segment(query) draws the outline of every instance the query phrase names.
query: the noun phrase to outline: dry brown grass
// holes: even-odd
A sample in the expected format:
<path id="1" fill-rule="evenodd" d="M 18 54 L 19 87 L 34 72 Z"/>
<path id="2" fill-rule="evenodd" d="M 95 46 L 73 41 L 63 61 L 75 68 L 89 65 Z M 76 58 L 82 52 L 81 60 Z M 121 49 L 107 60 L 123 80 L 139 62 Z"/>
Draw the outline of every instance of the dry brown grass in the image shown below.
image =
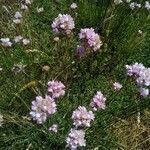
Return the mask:
<path id="1" fill-rule="evenodd" d="M 118 119 L 118 121 L 111 126 L 110 131 L 113 132 L 118 139 L 118 144 L 121 150 L 150 150 L 150 112 L 147 110 L 145 110 L 140 116 L 140 123 L 138 123 L 137 117 L 138 119 L 138 114 L 136 114 L 132 116 L 127 119 Z"/>

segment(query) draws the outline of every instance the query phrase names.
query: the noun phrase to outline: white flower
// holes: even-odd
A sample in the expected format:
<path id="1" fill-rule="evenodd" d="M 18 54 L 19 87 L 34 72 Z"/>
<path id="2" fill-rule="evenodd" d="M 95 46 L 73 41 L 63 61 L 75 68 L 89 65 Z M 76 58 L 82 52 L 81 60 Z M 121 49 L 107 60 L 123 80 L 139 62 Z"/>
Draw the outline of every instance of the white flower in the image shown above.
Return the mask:
<path id="1" fill-rule="evenodd" d="M 16 24 L 20 24 L 21 22 L 21 20 L 19 19 L 13 19 L 13 22 Z"/>
<path id="2" fill-rule="evenodd" d="M 142 30 L 138 30 L 138 32 L 141 36 L 143 33 L 143 31 Z"/>
<path id="3" fill-rule="evenodd" d="M 78 147 L 86 146 L 85 134 L 86 133 L 82 130 L 71 129 L 69 134 L 66 140 L 67 146 L 68 147 L 72 150 L 77 150 Z"/>
<path id="4" fill-rule="evenodd" d="M 59 37 L 55 37 L 54 40 L 56 42 L 60 41 L 59 40 Z"/>
<path id="5" fill-rule="evenodd" d="M 29 39 L 24 39 L 22 40 L 23 44 L 23 45 L 27 45 L 31 42 L 30 41 Z"/>
<path id="6" fill-rule="evenodd" d="M 136 4 L 136 7 L 141 8 L 141 4 Z"/>
<path id="7" fill-rule="evenodd" d="M 72 3 L 70 6 L 71 9 L 76 9 L 77 8 L 77 4 L 76 3 Z"/>
<path id="8" fill-rule="evenodd" d="M 144 88 L 140 88 L 140 92 L 141 96 L 146 97 L 149 95 L 149 89 Z"/>
<path id="9" fill-rule="evenodd" d="M 3 121 L 3 116 L 4 115 L 0 114 L 0 127 L 2 126 L 4 119 Z"/>
<path id="10" fill-rule="evenodd" d="M 122 87 L 122 86 L 119 82 L 115 82 L 114 84 L 113 82 L 114 89 L 119 91 Z"/>
<path id="11" fill-rule="evenodd" d="M 49 129 L 49 131 L 51 131 L 55 133 L 59 132 L 58 131 L 58 125 L 57 124 L 53 124 Z"/>
<path id="12" fill-rule="evenodd" d="M 4 69 L 0 67 L 0 71 L 2 71 Z"/>
<path id="13" fill-rule="evenodd" d="M 2 43 L 1 44 L 5 47 L 11 47 L 12 45 L 12 41 L 11 43 L 9 38 L 1 38 L 0 40 Z"/>
<path id="14" fill-rule="evenodd" d="M 145 4 L 145 8 L 148 10 L 150 10 L 150 2 L 146 1 Z"/>
<path id="15" fill-rule="evenodd" d="M 21 19 L 22 18 L 22 14 L 21 13 L 17 11 L 14 16 L 16 19 Z"/>
<path id="16" fill-rule="evenodd" d="M 17 35 L 14 39 L 15 43 L 16 43 L 20 42 L 23 38 L 23 37 L 19 35 L 18 37 Z"/>
<path id="17" fill-rule="evenodd" d="M 25 0 L 25 2 L 27 5 L 31 5 L 32 1 L 30 0 Z"/>
<path id="18" fill-rule="evenodd" d="M 44 11 L 44 8 L 42 6 L 41 8 L 37 8 L 37 12 L 40 13 Z"/>
<path id="19" fill-rule="evenodd" d="M 129 3 L 131 4 L 129 5 L 132 10 L 135 9 L 136 5 L 136 3 L 135 2 L 131 2 L 133 3 Z"/>
<path id="20" fill-rule="evenodd" d="M 132 10 L 136 8 L 141 8 L 141 4 L 135 3 L 137 2 L 131 2 L 133 3 L 129 3 L 131 4 L 129 5 Z"/>
<path id="21" fill-rule="evenodd" d="M 114 0 L 114 3 L 117 5 L 121 3 L 123 3 L 123 1 L 121 0 Z"/>
<path id="22" fill-rule="evenodd" d="M 28 6 L 23 4 L 21 4 L 21 10 L 28 10 Z"/>

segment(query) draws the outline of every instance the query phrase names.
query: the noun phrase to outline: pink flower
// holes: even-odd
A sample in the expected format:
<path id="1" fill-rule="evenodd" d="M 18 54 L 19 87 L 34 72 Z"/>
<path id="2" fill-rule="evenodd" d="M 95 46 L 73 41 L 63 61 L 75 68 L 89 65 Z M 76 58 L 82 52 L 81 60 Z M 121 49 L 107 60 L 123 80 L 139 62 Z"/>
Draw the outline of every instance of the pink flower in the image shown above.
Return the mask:
<path id="1" fill-rule="evenodd" d="M 75 110 L 72 115 L 72 118 L 74 122 L 73 125 L 77 126 L 75 127 L 81 126 L 82 127 L 87 126 L 85 127 L 90 127 L 90 122 L 95 119 L 93 112 L 91 111 L 87 111 L 87 109 L 85 107 L 81 106 L 79 106 L 78 109 Z"/>
<path id="2" fill-rule="evenodd" d="M 77 150 L 78 147 L 86 146 L 85 134 L 86 133 L 82 130 L 71 129 L 69 134 L 66 140 L 67 146 L 68 147 L 72 150 Z"/>
<path id="3" fill-rule="evenodd" d="M 90 105 L 93 109 L 93 110 L 97 111 L 97 109 L 105 109 L 106 108 L 106 104 L 105 103 L 106 99 L 102 93 L 100 92 L 102 91 L 98 91 L 97 93 L 93 98 L 90 104 Z"/>
<path id="4" fill-rule="evenodd" d="M 146 97 L 149 95 L 149 89 L 144 88 L 140 88 L 140 92 L 141 96 Z"/>
<path id="5" fill-rule="evenodd" d="M 33 120 L 37 121 L 38 124 L 41 124 L 45 122 L 47 118 L 48 115 L 50 115 L 54 114 L 57 110 L 56 105 L 54 99 L 53 99 L 49 96 L 46 95 L 45 98 L 40 97 L 42 96 L 37 96 L 35 101 L 32 101 L 31 111 L 30 114 L 33 119 Z"/>
<path id="6" fill-rule="evenodd" d="M 140 63 L 136 63 L 132 65 L 126 65 L 127 73 L 129 76 L 136 75 L 134 76 L 138 76 L 140 72 L 144 69 L 145 69 L 144 65 Z"/>
<path id="7" fill-rule="evenodd" d="M 122 86 L 119 82 L 115 82 L 114 84 L 113 82 L 113 86 L 115 90 L 119 91 L 122 87 Z"/>
<path id="8" fill-rule="evenodd" d="M 83 43 L 87 48 L 91 48 L 95 51 L 99 49 L 100 49 L 101 45 L 102 47 L 102 42 L 99 35 L 96 33 L 95 32 L 93 28 L 84 28 L 86 29 L 81 29 L 79 34 L 79 38 L 83 41 Z"/>
<path id="9" fill-rule="evenodd" d="M 54 81 L 49 81 L 48 84 L 48 91 L 50 95 L 54 98 L 57 98 L 61 96 L 64 96 L 65 92 L 64 88 L 65 90 L 65 87 L 63 83 L 59 81 L 56 81 L 52 80 Z"/>
<path id="10" fill-rule="evenodd" d="M 143 64 L 139 63 L 141 64 L 138 63 L 136 63 L 132 65 L 126 65 L 127 73 L 130 77 L 131 76 L 133 75 L 137 77 L 136 81 L 138 85 L 143 86 L 141 85 L 149 86 L 150 84 L 150 68 L 146 68 Z"/>
<path id="11" fill-rule="evenodd" d="M 51 131 L 55 133 L 59 132 L 58 131 L 58 125 L 57 124 L 53 124 L 49 129 L 49 131 Z"/>
<path id="12" fill-rule="evenodd" d="M 70 34 L 71 32 L 75 27 L 74 21 L 72 17 L 71 16 L 67 14 L 62 14 L 64 15 L 60 14 L 59 14 L 57 18 L 56 17 L 52 24 L 51 26 L 52 26 L 54 32 L 57 33 L 63 33 Z"/>

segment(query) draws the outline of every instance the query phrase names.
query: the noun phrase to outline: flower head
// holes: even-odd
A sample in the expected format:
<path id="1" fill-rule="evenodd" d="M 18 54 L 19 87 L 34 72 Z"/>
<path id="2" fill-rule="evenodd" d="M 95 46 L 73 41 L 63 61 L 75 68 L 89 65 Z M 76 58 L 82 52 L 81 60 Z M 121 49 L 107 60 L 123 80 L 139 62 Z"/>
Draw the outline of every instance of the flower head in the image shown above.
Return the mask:
<path id="1" fill-rule="evenodd" d="M 138 85 L 141 85 L 150 86 L 150 68 L 146 68 L 142 70 L 141 70 L 138 75 L 138 78 L 136 80 Z"/>
<path id="2" fill-rule="evenodd" d="M 115 82 L 114 84 L 113 82 L 113 86 L 115 90 L 119 91 L 122 87 L 122 86 L 119 82 Z"/>
<path id="3" fill-rule="evenodd" d="M 23 4 L 21 4 L 21 10 L 28 10 L 28 6 Z"/>
<path id="4" fill-rule="evenodd" d="M 70 6 L 71 9 L 76 9 L 77 8 L 77 4 L 76 3 L 72 3 Z"/>
<path id="5" fill-rule="evenodd" d="M 82 130 L 71 129 L 69 134 L 66 140 L 67 144 L 67 148 L 68 147 L 72 150 L 77 150 L 78 147 L 86 146 L 85 134 L 86 133 Z"/>
<path id="6" fill-rule="evenodd" d="M 129 5 L 132 10 L 136 8 L 141 8 L 141 4 L 135 3 L 137 2 L 133 2 L 129 4 Z"/>
<path id="7" fill-rule="evenodd" d="M 46 95 L 45 98 L 41 97 L 42 96 L 37 96 L 35 101 L 32 101 L 31 111 L 30 114 L 33 119 L 33 120 L 37 121 L 38 124 L 41 124 L 45 122 L 47 118 L 48 115 L 50 115 L 54 114 L 57 110 L 56 105 L 54 99 L 53 99 L 49 96 Z"/>
<path id="8" fill-rule="evenodd" d="M 149 89 L 144 88 L 140 88 L 140 92 L 141 96 L 146 97 L 149 95 Z"/>
<path id="9" fill-rule="evenodd" d="M 49 129 L 49 131 L 51 131 L 55 133 L 59 132 L 58 131 L 58 125 L 57 124 L 53 124 Z"/>
<path id="10" fill-rule="evenodd" d="M 67 14 L 62 14 L 64 15 L 60 14 L 59 14 L 57 18 L 56 17 L 52 24 L 51 26 L 52 26 L 54 32 L 57 33 L 63 33 L 70 34 L 71 32 L 75 27 L 74 21 L 72 17 L 71 16 Z"/>
<path id="11" fill-rule="evenodd" d="M 22 40 L 23 44 L 23 45 L 27 45 L 31 42 L 30 41 L 29 39 L 24 39 Z"/>
<path id="12" fill-rule="evenodd" d="M 143 64 L 139 63 L 136 63 L 132 65 L 126 65 L 127 73 L 129 76 L 136 75 L 134 76 L 138 76 L 140 72 L 144 70 L 145 68 Z"/>
<path id="13" fill-rule="evenodd" d="M 87 110 L 84 106 L 80 106 L 73 112 L 72 117 L 73 121 L 74 121 L 73 125 L 77 126 L 75 127 L 80 127 L 78 126 L 82 127 L 86 126 L 84 127 L 90 127 L 90 122 L 95 119 L 93 112 L 91 111 L 87 111 Z"/>
<path id="14" fill-rule="evenodd" d="M 148 1 L 146 1 L 145 4 L 145 8 L 148 10 L 150 10 L 150 2 Z"/>
<path id="15" fill-rule="evenodd" d="M 79 35 L 79 37 L 82 41 L 84 46 L 88 48 L 91 48 L 95 51 L 99 49 L 100 49 L 100 48 L 102 44 L 102 42 L 99 35 L 96 33 L 95 32 L 93 28 L 84 28 L 86 29 L 81 29 Z"/>
<path id="16" fill-rule="evenodd" d="M 19 43 L 23 38 L 23 37 L 19 35 L 20 36 L 16 36 L 14 39 L 15 43 Z"/>
<path id="17" fill-rule="evenodd" d="M 21 13 L 17 11 L 14 16 L 16 19 L 21 19 L 22 18 L 22 14 Z"/>
<path id="18" fill-rule="evenodd" d="M 40 13 L 44 11 L 44 8 L 42 6 L 41 8 L 37 8 L 37 12 Z"/>
<path id="19" fill-rule="evenodd" d="M 106 100 L 106 96 L 105 98 L 104 95 L 100 92 L 102 91 L 98 91 L 97 93 L 93 98 L 90 104 L 90 105 L 93 109 L 93 110 L 97 111 L 97 109 L 105 109 L 106 107 L 106 103 L 105 105 Z"/>
<path id="20" fill-rule="evenodd" d="M 57 98 L 61 96 L 64 96 L 65 92 L 64 88 L 65 90 L 65 87 L 63 83 L 59 81 L 56 81 L 52 80 L 54 81 L 49 81 L 48 84 L 48 92 L 53 98 Z"/>
<path id="21" fill-rule="evenodd" d="M 4 47 L 11 47 L 12 45 L 12 41 L 11 43 L 9 38 L 1 38 L 0 40 L 1 42 Z"/>

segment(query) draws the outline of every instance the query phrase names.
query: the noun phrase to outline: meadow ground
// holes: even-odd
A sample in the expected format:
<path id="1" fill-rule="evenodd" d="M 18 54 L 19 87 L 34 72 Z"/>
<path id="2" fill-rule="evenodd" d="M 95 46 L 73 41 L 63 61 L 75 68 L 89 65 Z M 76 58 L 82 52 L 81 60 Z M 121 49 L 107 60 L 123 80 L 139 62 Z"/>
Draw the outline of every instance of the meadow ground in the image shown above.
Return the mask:
<path id="1" fill-rule="evenodd" d="M 136 9 L 132 10 L 126 2 L 116 5 L 110 0 L 75 0 L 78 7 L 74 10 L 70 8 L 72 1 L 62 0 L 34 0 L 27 11 L 20 10 L 21 1 L 13 0 L 0 0 L 0 13 L 1 17 L 0 26 L 0 38 L 8 37 L 12 39 L 16 36 L 20 35 L 31 40 L 27 46 L 19 43 L 14 44 L 10 47 L 5 47 L 0 44 L 0 68 L 2 68 L 0 72 L 0 112 L 3 116 L 4 121 L 0 130 L 0 150 L 30 150 L 37 149 L 61 150 L 66 149 L 66 138 L 70 130 L 73 126 L 73 122 L 71 118 L 73 112 L 79 105 L 84 106 L 90 109 L 89 104 L 92 98 L 97 91 L 101 91 L 107 97 L 105 110 L 99 110 L 95 112 L 95 120 L 91 123 L 91 127 L 86 129 L 86 146 L 82 149 L 91 150 L 148 150 L 150 147 L 149 137 L 150 133 L 150 124 L 149 97 L 144 98 L 140 96 L 139 89 L 133 77 L 128 77 L 125 65 L 129 65 L 136 62 L 144 64 L 145 67 L 150 67 L 150 12 L 144 8 Z M 33 121 L 28 119 L 31 107 L 31 103 L 37 95 L 44 96 L 46 92 L 47 82 L 53 80 L 61 81 L 66 86 L 65 90 L 66 94 L 57 103 L 58 110 L 55 114 L 48 118 L 44 124 L 38 125 Z M 81 58 L 76 57 L 75 51 L 80 42 L 78 36 L 81 28 L 88 28 L 92 27 L 101 37 L 103 43 L 101 50 Z M 75 24 L 75 28 L 70 36 L 61 35 L 58 42 L 53 41 L 55 36 L 52 30 L 51 25 L 53 21 L 60 13 L 65 14 L 69 14 L 74 18 Z M 22 12 L 22 22 L 17 25 L 13 22 L 13 17 L 16 11 Z M 53 123 L 58 124 L 58 132 L 53 134 L 47 130 Z M 112 84 L 117 81 L 124 85 L 120 91 L 114 91 Z M 41 7 L 45 8 L 43 12 L 39 13 L 36 10 Z M 48 72 L 42 68 L 46 65 L 50 66 Z M 19 64 L 23 65 L 22 70 L 15 66 Z M 143 5 L 145 1 L 141 0 L 137 1 Z"/>

